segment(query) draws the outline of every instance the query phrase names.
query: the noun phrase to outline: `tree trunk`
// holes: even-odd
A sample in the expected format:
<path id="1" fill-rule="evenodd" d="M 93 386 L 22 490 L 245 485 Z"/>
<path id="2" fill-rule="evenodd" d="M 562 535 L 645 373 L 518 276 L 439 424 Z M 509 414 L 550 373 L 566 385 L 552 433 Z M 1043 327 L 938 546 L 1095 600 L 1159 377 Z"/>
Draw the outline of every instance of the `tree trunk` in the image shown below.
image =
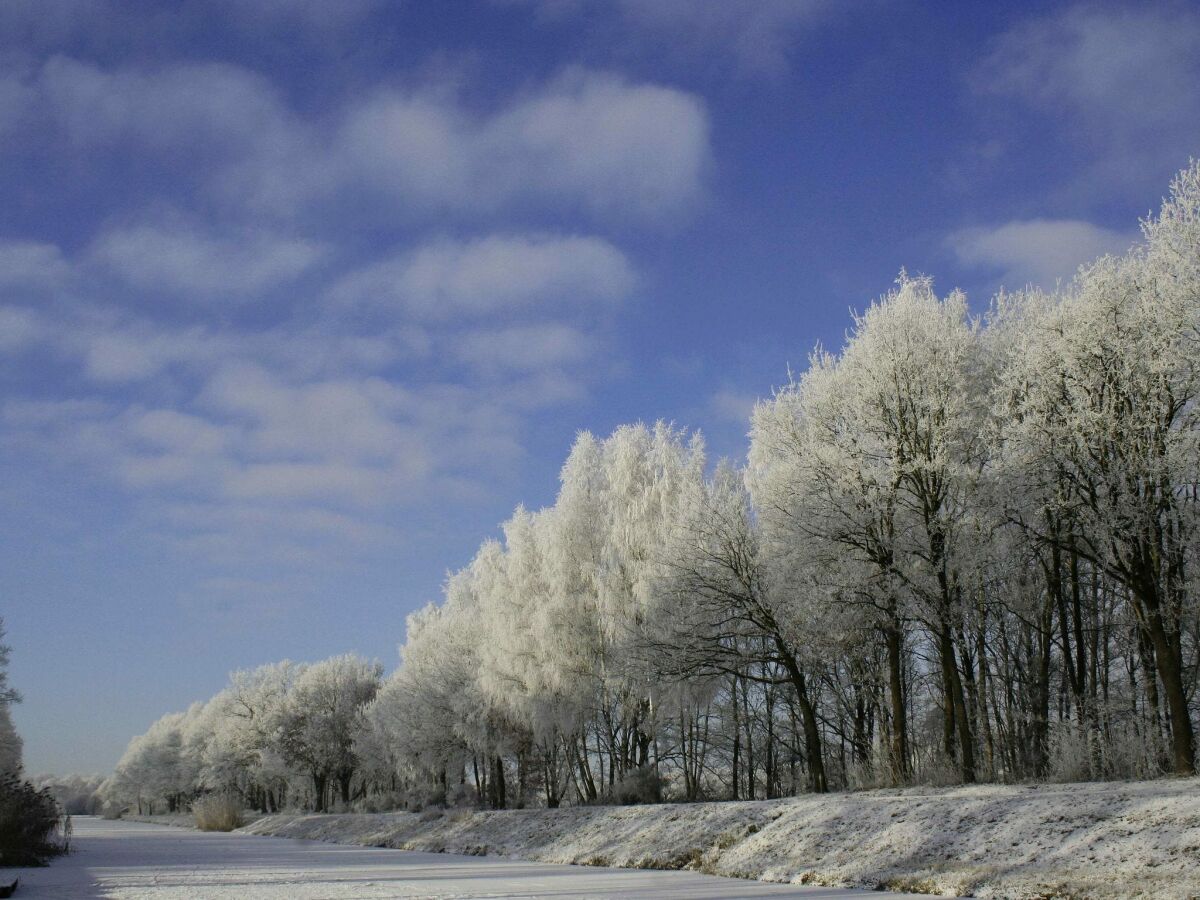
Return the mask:
<path id="1" fill-rule="evenodd" d="M 824 793 L 828 791 L 821 740 L 815 709 L 808 694 L 805 677 L 795 657 L 779 638 L 776 638 L 776 645 L 796 692 L 804 734 L 809 775 L 809 790 L 814 793 Z"/>
<path id="2" fill-rule="evenodd" d="M 890 750 L 893 782 L 898 785 L 907 783 L 911 775 L 907 734 L 907 721 L 902 668 L 903 636 L 893 600 L 888 625 L 885 629 L 889 683 L 888 687 L 892 730 Z"/>
<path id="3" fill-rule="evenodd" d="M 325 795 L 328 782 L 328 774 L 322 771 L 313 770 L 311 774 L 313 784 L 314 796 L 314 810 L 317 812 L 324 812 L 326 808 Z"/>
<path id="4" fill-rule="evenodd" d="M 964 783 L 973 783 L 976 779 L 973 742 L 961 679 L 959 674 L 952 633 L 948 624 L 943 622 L 939 630 L 939 648 L 945 688 L 949 695 L 946 699 L 950 705 L 959 746 L 960 774 Z"/>

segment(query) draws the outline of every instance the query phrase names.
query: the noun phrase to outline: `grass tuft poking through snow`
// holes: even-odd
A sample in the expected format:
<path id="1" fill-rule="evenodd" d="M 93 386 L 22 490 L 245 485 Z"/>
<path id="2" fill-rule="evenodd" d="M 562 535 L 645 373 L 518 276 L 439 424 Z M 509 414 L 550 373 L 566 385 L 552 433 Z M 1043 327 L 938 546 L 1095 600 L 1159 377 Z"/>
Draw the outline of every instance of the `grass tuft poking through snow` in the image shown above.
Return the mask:
<path id="1" fill-rule="evenodd" d="M 484 854 L 546 862 L 637 868 L 690 869 L 706 873 L 768 881 L 890 889 L 932 894 L 989 898 L 1190 898 L 1200 896 L 1200 778 L 1123 783 L 895 789 L 765 801 L 463 813 L 427 814 L 278 815 L 265 817 L 242 830 L 251 833 L 423 851 Z"/>
<path id="2" fill-rule="evenodd" d="M 193 801 L 191 808 L 196 827 L 202 831 L 213 831 L 230 832 L 244 825 L 241 801 L 231 794 L 210 794 Z"/>

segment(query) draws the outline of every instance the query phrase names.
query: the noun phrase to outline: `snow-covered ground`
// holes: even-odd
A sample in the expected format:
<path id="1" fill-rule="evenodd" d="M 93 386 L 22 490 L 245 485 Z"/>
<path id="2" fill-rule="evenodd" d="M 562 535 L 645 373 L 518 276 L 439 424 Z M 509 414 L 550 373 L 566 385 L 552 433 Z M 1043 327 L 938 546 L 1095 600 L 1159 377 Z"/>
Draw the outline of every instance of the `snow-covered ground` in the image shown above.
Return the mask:
<path id="1" fill-rule="evenodd" d="M 21 876 L 21 898 L 115 898 L 121 900 L 339 900 L 343 898 L 575 898 L 645 898 L 652 900 L 734 900 L 762 897 L 791 897 L 800 900 L 840 900 L 847 892 L 816 888 L 798 888 L 733 881 L 687 872 L 660 872 L 586 868 L 465 856 L 408 852 L 236 834 L 214 834 L 150 824 L 80 818 L 76 820 L 75 852 L 43 869 L 0 870 L 0 882 Z"/>
<path id="2" fill-rule="evenodd" d="M 903 789 L 755 802 L 492 812 L 438 812 L 365 815 L 283 815 L 263 818 L 244 829 L 248 832 L 426 851 L 490 855 L 546 862 L 641 868 L 681 868 L 768 881 L 907 890 L 955 896 L 1022 898 L 1200 898 L 1200 778 L 1127 783 Z"/>

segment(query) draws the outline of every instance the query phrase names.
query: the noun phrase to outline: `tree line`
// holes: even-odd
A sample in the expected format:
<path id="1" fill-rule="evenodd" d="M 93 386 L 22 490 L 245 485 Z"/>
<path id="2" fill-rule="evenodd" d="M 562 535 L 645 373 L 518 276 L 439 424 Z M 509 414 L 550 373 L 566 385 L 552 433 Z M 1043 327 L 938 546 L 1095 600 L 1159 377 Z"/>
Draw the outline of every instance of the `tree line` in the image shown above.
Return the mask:
<path id="1" fill-rule="evenodd" d="M 106 788 L 111 797 L 174 804 L 207 790 L 235 790 L 257 805 L 406 804 L 467 800 L 495 807 L 660 799 L 757 798 L 883 785 L 1195 775 L 1200 618 L 1200 163 L 1177 176 L 1168 198 L 1126 255 L 1100 258 L 1057 289 L 1000 292 L 982 315 L 973 313 L 961 291 L 939 297 L 930 278 L 901 275 L 894 288 L 856 317 L 841 350 L 813 352 L 807 368 L 753 411 L 746 463 L 708 462 L 701 436 L 667 424 L 622 426 L 606 438 L 580 433 L 562 469 L 557 500 L 546 510 L 518 510 L 464 568 L 447 577 L 442 601 L 409 616 L 400 667 L 385 680 L 378 666 L 347 656 L 306 667 L 284 663 L 238 674 L 216 699 L 160 721 L 133 743 Z"/>
<path id="2" fill-rule="evenodd" d="M 44 865 L 51 858 L 67 851 L 70 843 L 70 819 L 52 791 L 42 785 L 38 779 L 30 780 L 24 778 L 23 743 L 15 728 L 11 714 L 11 705 L 21 702 L 21 694 L 9 684 L 8 669 L 11 648 L 3 642 L 5 634 L 4 622 L 0 617 L 0 868 Z"/>

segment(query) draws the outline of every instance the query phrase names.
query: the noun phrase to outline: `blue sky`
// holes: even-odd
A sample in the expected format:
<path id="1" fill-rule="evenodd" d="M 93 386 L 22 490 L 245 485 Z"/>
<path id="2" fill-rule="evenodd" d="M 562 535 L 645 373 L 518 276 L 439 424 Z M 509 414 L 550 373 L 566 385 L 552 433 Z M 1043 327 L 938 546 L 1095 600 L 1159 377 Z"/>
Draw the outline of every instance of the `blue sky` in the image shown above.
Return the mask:
<path id="1" fill-rule="evenodd" d="M 1126 247 L 1200 141 L 1200 13 L 1185 4 L 1084 5 L 702 0 L 500 0 L 476 3 L 273 0 L 161 3 L 94 0 L 10 0 L 0 7 L 0 605 L 14 650 L 12 678 L 27 699 L 15 712 L 31 771 L 104 771 L 155 717 L 215 693 L 233 668 L 356 651 L 394 665 L 406 614 L 428 601 L 517 503 L 547 504 L 575 431 L 663 417 L 704 431 L 714 454 L 741 455 L 749 408 L 820 342 L 837 346 L 855 309 L 887 290 L 902 266 L 968 292 L 979 309 L 1000 284 L 1052 283 L 1089 258 Z"/>

